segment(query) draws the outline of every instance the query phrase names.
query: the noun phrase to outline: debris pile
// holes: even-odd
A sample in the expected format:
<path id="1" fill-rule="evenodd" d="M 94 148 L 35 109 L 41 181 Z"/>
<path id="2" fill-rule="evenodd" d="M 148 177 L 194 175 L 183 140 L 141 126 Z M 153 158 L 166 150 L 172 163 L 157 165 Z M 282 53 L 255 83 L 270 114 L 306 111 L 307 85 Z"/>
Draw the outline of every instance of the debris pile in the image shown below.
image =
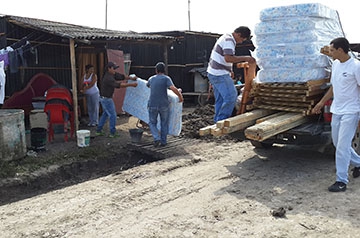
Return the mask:
<path id="1" fill-rule="evenodd" d="M 205 127 L 214 123 L 214 122 L 213 118 L 215 113 L 214 106 L 209 104 L 203 107 L 198 107 L 194 109 L 194 111 L 188 114 L 184 114 L 182 117 L 182 130 L 180 136 L 184 137 L 193 138 L 200 138 L 199 133 L 199 129 Z"/>

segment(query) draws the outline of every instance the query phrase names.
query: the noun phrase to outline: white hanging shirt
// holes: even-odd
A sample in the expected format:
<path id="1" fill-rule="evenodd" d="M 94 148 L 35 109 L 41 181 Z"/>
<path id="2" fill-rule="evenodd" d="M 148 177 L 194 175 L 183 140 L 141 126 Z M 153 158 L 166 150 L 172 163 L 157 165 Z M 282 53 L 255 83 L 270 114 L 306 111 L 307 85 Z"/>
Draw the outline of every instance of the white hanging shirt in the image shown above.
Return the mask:
<path id="1" fill-rule="evenodd" d="M 4 69 L 5 62 L 4 61 L 0 61 L 0 104 L 3 104 L 4 103 L 5 95 L 5 83 L 6 77 Z"/>

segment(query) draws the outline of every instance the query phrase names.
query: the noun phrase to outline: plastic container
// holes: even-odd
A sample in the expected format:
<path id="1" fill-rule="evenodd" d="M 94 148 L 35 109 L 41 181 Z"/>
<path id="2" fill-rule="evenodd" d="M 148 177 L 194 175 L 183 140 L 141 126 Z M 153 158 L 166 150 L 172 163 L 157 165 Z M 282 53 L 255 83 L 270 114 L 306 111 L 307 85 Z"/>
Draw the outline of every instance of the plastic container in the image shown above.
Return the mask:
<path id="1" fill-rule="evenodd" d="M 24 115 L 24 110 L 20 109 L 1 109 L 0 112 L 0 161 L 8 161 L 17 159 L 25 157 L 27 149 L 26 142 L 25 134 Z"/>
<path id="2" fill-rule="evenodd" d="M 47 129 L 45 128 L 37 127 L 33 127 L 30 132 L 31 138 L 31 147 L 36 151 L 44 150 L 45 149 L 46 141 Z"/>
<path id="3" fill-rule="evenodd" d="M 88 130 L 79 130 L 76 132 L 77 138 L 77 145 L 80 147 L 86 147 L 90 145 L 90 131 Z"/>
<path id="4" fill-rule="evenodd" d="M 133 129 L 129 129 L 130 134 L 131 138 L 131 142 L 135 143 L 139 143 L 141 140 L 143 132 L 143 129 L 137 128 Z"/>

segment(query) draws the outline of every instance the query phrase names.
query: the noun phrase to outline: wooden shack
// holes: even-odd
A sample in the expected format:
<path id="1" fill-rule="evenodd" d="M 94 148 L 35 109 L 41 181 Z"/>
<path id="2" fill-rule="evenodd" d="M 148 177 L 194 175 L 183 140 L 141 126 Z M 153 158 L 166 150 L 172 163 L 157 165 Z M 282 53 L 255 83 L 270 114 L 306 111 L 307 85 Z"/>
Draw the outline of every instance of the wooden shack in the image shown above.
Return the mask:
<path id="1" fill-rule="evenodd" d="M 33 76 L 39 73 L 44 73 L 53 78 L 56 82 L 69 88 L 73 91 L 74 97 L 74 106 L 77 106 L 79 79 L 83 74 L 85 65 L 90 63 L 94 66 L 100 80 L 104 70 L 104 66 L 112 53 L 117 52 L 123 52 L 119 55 L 129 55 L 135 58 L 140 58 L 145 56 L 135 50 L 142 45 L 153 45 L 157 47 L 159 56 L 158 60 L 168 63 L 168 46 L 172 44 L 174 37 L 152 34 L 141 34 L 133 32 L 116 31 L 82 26 L 38 19 L 24 17 L 5 15 L 0 15 L 0 54 L 4 54 L 9 47 L 14 50 L 21 52 L 16 59 L 11 59 L 11 64 L 5 69 L 6 75 L 5 95 L 6 99 L 16 92 L 24 88 Z"/>

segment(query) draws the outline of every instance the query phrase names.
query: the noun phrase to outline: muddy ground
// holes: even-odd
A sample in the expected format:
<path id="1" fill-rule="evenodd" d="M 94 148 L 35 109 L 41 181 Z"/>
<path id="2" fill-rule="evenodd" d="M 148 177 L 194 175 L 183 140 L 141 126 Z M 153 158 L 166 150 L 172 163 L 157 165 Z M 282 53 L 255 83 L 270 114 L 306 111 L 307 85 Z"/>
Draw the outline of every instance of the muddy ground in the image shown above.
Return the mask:
<path id="1" fill-rule="evenodd" d="M 317 147 L 309 148 L 276 145 L 270 149 L 254 149 L 250 142 L 226 137 L 215 138 L 211 137 L 199 138 L 194 132 L 200 124 L 212 117 L 210 108 L 196 113 L 191 109 L 185 109 L 183 132 L 180 136 L 182 143 L 175 142 L 180 138 L 169 138 L 170 156 L 160 160 L 140 151 L 129 150 L 130 137 L 127 129 L 136 127 L 137 119 L 129 116 L 119 116 L 117 127 L 121 134 L 121 138 L 91 137 L 89 148 L 78 148 L 75 140 L 65 143 L 59 135 L 54 142 L 46 145 L 47 151 L 37 153 L 39 161 L 45 161 L 60 155 L 70 163 L 49 166 L 31 173 L 23 172 L 14 177 L 1 179 L 0 231 L 3 237 L 359 237 L 359 221 L 360 203 L 357 202 L 360 195 L 360 180 L 351 178 L 346 193 L 328 193 L 327 188 L 335 180 L 334 158 L 332 153 L 320 153 Z M 151 142 L 151 136 L 146 130 L 143 135 L 142 142 Z"/>

